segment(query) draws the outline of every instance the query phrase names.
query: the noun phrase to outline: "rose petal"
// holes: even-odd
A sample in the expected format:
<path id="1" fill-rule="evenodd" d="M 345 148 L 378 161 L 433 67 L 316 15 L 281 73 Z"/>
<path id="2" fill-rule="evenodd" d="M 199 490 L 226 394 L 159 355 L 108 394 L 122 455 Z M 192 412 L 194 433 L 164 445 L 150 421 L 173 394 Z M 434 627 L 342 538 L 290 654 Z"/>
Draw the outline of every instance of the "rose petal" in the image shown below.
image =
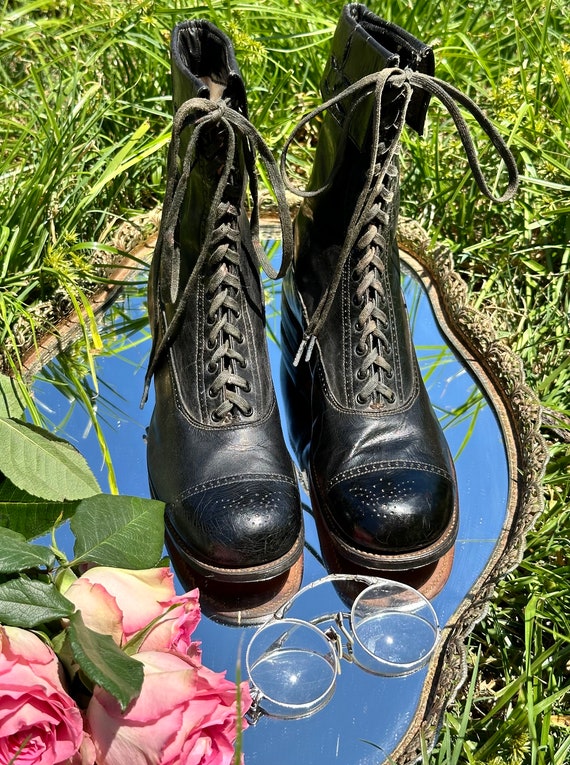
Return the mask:
<path id="1" fill-rule="evenodd" d="M 125 640 L 129 640 L 133 635 L 149 625 L 151 621 L 162 614 L 164 609 L 161 603 L 168 603 L 175 596 L 175 592 L 172 573 L 167 567 L 163 567 L 144 570 L 134 570 L 97 566 L 87 571 L 78 581 L 85 580 L 93 584 L 100 584 L 115 600 L 123 615 L 123 621 L 122 626 Z"/>
<path id="2" fill-rule="evenodd" d="M 17 762 L 32 765 L 53 765 L 64 761 L 72 756 L 80 747 L 83 735 L 83 722 L 80 711 L 73 700 L 66 692 L 60 678 L 60 666 L 56 655 L 33 633 L 18 628 L 0 627 L 0 763 L 5 764 L 13 761 L 17 754 Z"/>
<path id="3" fill-rule="evenodd" d="M 145 637 L 140 647 L 140 651 L 163 651 L 172 649 L 184 654 L 193 649 L 191 637 L 201 618 L 198 589 L 194 589 L 186 594 L 174 597 L 167 601 L 160 604 L 164 611 L 164 615 L 152 628 Z"/>
<path id="4" fill-rule="evenodd" d="M 84 622 L 87 627 L 101 634 L 110 635 L 117 644 L 121 645 L 123 638 L 123 613 L 114 598 L 103 585 L 90 581 L 86 578 L 80 577 L 66 591 L 65 595 L 76 607 L 81 613 Z"/>
<path id="5" fill-rule="evenodd" d="M 173 651 L 167 652 L 146 651 L 134 656 L 144 664 L 144 681 L 140 695 L 123 715 L 116 700 L 100 688 L 96 688 L 87 711 L 88 724 L 96 747 L 98 765 L 147 765 L 151 763 L 159 765 L 230 765 L 233 755 L 233 744 L 236 734 L 236 685 L 226 679 L 224 673 L 212 672 L 190 657 Z M 244 712 L 251 701 L 245 683 L 242 689 L 242 707 Z M 245 729 L 247 723 L 240 721 Z"/>

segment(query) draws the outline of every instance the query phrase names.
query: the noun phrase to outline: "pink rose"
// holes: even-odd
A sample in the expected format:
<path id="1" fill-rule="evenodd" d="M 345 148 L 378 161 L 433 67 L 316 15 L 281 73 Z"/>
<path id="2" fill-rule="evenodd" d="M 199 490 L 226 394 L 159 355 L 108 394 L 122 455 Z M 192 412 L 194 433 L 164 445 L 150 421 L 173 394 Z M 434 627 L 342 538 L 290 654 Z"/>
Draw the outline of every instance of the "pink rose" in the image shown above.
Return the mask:
<path id="1" fill-rule="evenodd" d="M 166 650 L 173 649 L 185 653 L 194 646 L 190 638 L 200 619 L 199 594 L 197 589 L 180 596 L 175 594 L 173 573 L 166 567 L 143 570 L 131 570 L 97 566 L 88 570 L 65 591 L 65 596 L 74 603 L 81 612 L 86 625 L 99 633 L 111 635 L 117 644 L 123 645 L 157 618 L 161 617 L 144 638 L 139 650 Z"/>
<path id="2" fill-rule="evenodd" d="M 208 669 L 191 657 L 174 652 L 161 652 L 151 651 L 134 655 L 144 664 L 144 679 L 141 693 L 124 715 L 115 699 L 101 688 L 96 687 L 87 712 L 88 725 L 95 745 L 98 765 L 201 765 L 230 765 L 234 754 L 234 743 L 237 733 L 238 713 L 236 707 L 237 684 L 225 679 L 225 673 L 216 673 Z M 242 727 L 248 727 L 243 717 L 251 703 L 251 697 L 246 682 L 241 685 L 241 712 L 239 716 Z"/>
<path id="3" fill-rule="evenodd" d="M 33 633 L 19 628 L 6 626 L 0 628 L 0 765 L 7 765 L 12 762 L 30 765 L 54 765 L 70 758 L 79 750 L 83 739 L 83 721 L 80 711 L 71 697 L 66 693 L 60 678 L 60 665 L 54 652 Z"/>

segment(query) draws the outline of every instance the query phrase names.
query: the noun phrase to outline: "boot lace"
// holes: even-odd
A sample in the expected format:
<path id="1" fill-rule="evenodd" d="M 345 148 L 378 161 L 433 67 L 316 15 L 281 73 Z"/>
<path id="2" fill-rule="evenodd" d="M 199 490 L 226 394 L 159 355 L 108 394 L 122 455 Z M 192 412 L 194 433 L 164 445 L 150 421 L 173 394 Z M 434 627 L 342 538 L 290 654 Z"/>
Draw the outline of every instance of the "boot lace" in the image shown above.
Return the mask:
<path id="1" fill-rule="evenodd" d="M 356 353 L 361 363 L 356 372 L 357 379 L 364 383 L 356 397 L 357 404 L 369 404 L 374 408 L 381 408 L 385 402 L 393 403 L 395 395 L 390 385 L 393 375 L 393 370 L 388 358 L 391 352 L 389 336 L 389 320 L 386 310 L 387 299 L 385 286 L 387 277 L 385 261 L 382 256 L 387 244 L 384 232 L 390 219 L 385 207 L 390 205 L 394 196 L 391 185 L 398 176 L 398 169 L 392 164 L 387 167 L 385 180 L 374 203 L 370 208 L 368 216 L 364 219 L 361 233 L 355 243 L 353 255 L 357 259 L 353 271 L 353 279 L 356 285 L 352 302 L 361 309 L 354 328 L 360 336 L 356 344 Z M 387 148 L 382 142 L 378 148 L 375 172 L 381 172 Z"/>
<path id="2" fill-rule="evenodd" d="M 347 139 L 352 115 L 362 100 L 372 94 L 374 98 L 372 136 L 369 167 L 363 188 L 358 198 L 334 272 L 312 316 L 306 317 L 307 325 L 293 365 L 298 364 L 303 356 L 309 361 L 319 332 L 325 322 L 340 283 L 347 259 L 357 259 L 352 273 L 356 284 L 353 301 L 362 308 L 355 327 L 359 336 L 355 351 L 362 359 L 356 377 L 364 383 L 357 396 L 357 403 L 364 404 L 373 399 L 372 406 L 379 407 L 394 400 L 395 396 L 389 382 L 394 373 L 387 357 L 391 354 L 387 335 L 388 317 L 382 307 L 385 302 L 385 263 L 381 256 L 387 245 L 384 233 L 390 220 L 386 208 L 393 196 L 392 188 L 398 176 L 397 159 L 408 107 L 415 88 L 422 89 L 439 99 L 451 114 L 463 145 L 470 168 L 481 191 L 495 203 L 511 200 L 518 188 L 518 173 L 515 160 L 505 141 L 479 107 L 467 96 L 451 85 L 434 77 L 408 69 L 388 68 L 364 77 L 304 116 L 294 128 L 285 145 L 281 157 L 281 171 L 288 189 L 301 197 L 308 198 L 322 193 L 330 188 L 342 160 L 342 147 Z M 329 179 L 323 187 L 309 191 L 298 189 L 287 179 L 286 164 L 289 147 L 306 124 L 316 116 L 346 98 L 354 99 L 344 121 L 340 148 Z M 475 119 L 489 139 L 507 168 L 508 182 L 505 192 L 498 197 L 491 191 L 484 177 L 470 130 L 457 104 L 463 106 Z M 388 131 L 381 131 L 382 97 L 387 86 L 398 89 L 401 105 Z"/>
<path id="3" fill-rule="evenodd" d="M 211 354 L 208 364 L 209 372 L 220 370 L 209 388 L 209 396 L 216 397 L 221 393 L 221 402 L 211 413 L 215 422 L 228 418 L 234 407 L 247 417 L 253 412 L 251 406 L 242 394 L 250 389 L 249 383 L 237 370 L 246 366 L 247 360 L 236 346 L 244 340 L 235 322 L 241 308 L 237 299 L 241 286 L 239 271 L 240 259 L 237 247 L 240 235 L 238 226 L 240 189 L 235 188 L 234 180 L 238 145 L 236 134 L 241 136 L 252 207 L 249 224 L 254 253 L 260 266 L 270 279 L 282 278 L 292 260 L 293 242 L 291 222 L 282 179 L 270 150 L 254 127 L 245 117 L 222 100 L 194 98 L 181 105 L 174 116 L 167 168 L 168 178 L 161 225 L 155 251 L 154 291 L 171 303 L 178 302 L 172 318 L 159 340 L 159 310 L 153 313 L 152 344 L 140 408 L 146 403 L 153 375 L 164 354 L 177 335 L 191 295 L 204 268 L 208 268 L 209 278 L 205 287 L 209 300 L 206 322 L 209 328 L 205 345 Z M 213 127 L 218 131 L 225 155 L 205 225 L 203 243 L 192 272 L 182 290 L 180 283 L 181 259 L 180 247 L 176 241 L 176 231 L 190 176 L 197 162 L 201 136 Z M 275 195 L 282 232 L 282 261 L 278 270 L 271 265 L 259 241 L 259 214 L 257 178 L 255 164 L 256 154 L 262 162 Z M 178 163 L 182 131 L 190 125 L 194 128 L 179 170 Z"/>
<path id="4" fill-rule="evenodd" d="M 221 202 L 218 206 L 218 213 L 211 243 L 214 248 L 208 261 L 211 271 L 211 275 L 206 285 L 206 294 L 210 301 L 206 321 L 211 328 L 206 339 L 206 347 L 212 354 L 208 363 L 208 369 L 212 372 L 220 370 L 209 389 L 209 393 L 214 399 L 221 392 L 221 403 L 211 412 L 212 419 L 219 422 L 229 416 L 235 406 L 244 416 L 250 416 L 253 410 L 240 391 L 249 392 L 249 383 L 236 370 L 240 368 L 245 368 L 247 361 L 235 346 L 243 341 L 242 333 L 234 323 L 240 312 L 240 307 L 236 297 L 240 290 L 239 267 L 239 254 L 236 248 L 239 237 L 239 230 L 237 226 L 238 208 L 229 202 Z"/>

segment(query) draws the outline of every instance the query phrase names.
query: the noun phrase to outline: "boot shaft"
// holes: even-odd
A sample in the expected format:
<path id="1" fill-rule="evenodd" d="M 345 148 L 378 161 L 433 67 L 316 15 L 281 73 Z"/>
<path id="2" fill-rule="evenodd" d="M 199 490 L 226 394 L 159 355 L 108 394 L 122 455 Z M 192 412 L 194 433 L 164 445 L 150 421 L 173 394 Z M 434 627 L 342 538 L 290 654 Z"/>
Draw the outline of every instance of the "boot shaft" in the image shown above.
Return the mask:
<path id="1" fill-rule="evenodd" d="M 321 81 L 321 93 L 325 101 L 341 92 L 367 74 L 380 71 L 389 67 L 407 68 L 434 76 L 434 61 L 433 50 L 402 28 L 375 15 L 362 4 L 352 3 L 344 7 L 331 44 L 331 50 Z M 408 106 L 406 121 L 409 127 L 422 135 L 430 97 L 426 92 L 417 90 Z M 350 137 L 362 151 L 370 123 L 372 108 L 372 99 L 368 98 L 361 105 L 351 121 Z M 330 113 L 342 124 L 351 104 L 347 98 L 346 104 L 342 102 L 333 106 Z M 391 116 L 386 103 L 386 125 L 390 123 Z"/>
<path id="2" fill-rule="evenodd" d="M 297 279 L 307 286 L 307 308 L 309 317 L 324 293 L 304 252 L 320 251 L 319 261 L 325 271 L 330 273 L 337 256 L 330 249 L 343 245 L 355 206 L 375 158 L 371 154 L 375 93 L 344 97 L 325 111 L 320 128 L 313 167 L 307 190 L 311 192 L 323 191 L 304 200 L 296 220 L 296 257 Z M 344 7 L 332 41 L 330 54 L 326 64 L 321 82 L 323 102 L 339 95 L 366 75 L 389 68 L 407 68 L 433 76 L 434 58 L 432 49 L 396 25 L 379 18 L 361 4 L 353 3 Z M 401 90 L 389 87 L 383 92 L 381 108 L 381 140 L 388 145 L 393 138 L 398 113 L 402 106 Z M 422 134 L 430 96 L 427 92 L 417 89 L 413 94 L 406 111 L 406 122 L 409 127 Z M 389 181 L 392 198 L 390 228 L 395 235 L 399 202 L 399 181 L 396 173 Z M 397 157 L 393 163 L 397 171 Z"/>
<path id="3" fill-rule="evenodd" d="M 245 85 L 238 67 L 231 40 L 207 20 L 191 20 L 179 24 L 174 28 L 171 40 L 171 64 L 173 107 L 175 115 L 183 104 L 195 98 L 203 98 L 214 102 L 221 101 L 247 118 L 248 112 Z M 180 248 L 185 256 L 182 260 L 180 280 L 183 284 L 189 277 L 203 243 L 206 222 L 221 170 L 227 159 L 227 134 L 213 124 L 203 132 L 196 153 L 196 168 L 189 178 L 177 232 Z M 239 206 L 243 200 L 245 192 L 244 149 L 240 138 L 236 137 L 237 141 L 236 160 L 231 179 L 225 193 L 225 199 Z M 189 125 L 181 133 L 178 161 L 181 166 L 195 127 Z"/>
<path id="4" fill-rule="evenodd" d="M 265 416 L 274 401 L 269 368 L 265 356 L 265 318 L 258 259 L 253 251 L 245 202 L 247 184 L 257 187 L 251 175 L 254 162 L 248 139 L 236 126 L 236 120 L 247 122 L 246 89 L 235 58 L 232 42 L 210 22 L 192 19 L 176 26 L 172 33 L 171 52 L 174 121 L 167 176 L 167 189 L 159 238 L 149 277 L 148 304 L 155 345 L 162 350 L 155 357 L 155 384 L 158 402 L 171 400 L 171 385 L 175 385 L 178 404 L 188 418 L 207 427 L 219 427 L 232 422 L 237 424 Z M 167 351 L 162 340 L 175 324 L 176 329 Z"/>

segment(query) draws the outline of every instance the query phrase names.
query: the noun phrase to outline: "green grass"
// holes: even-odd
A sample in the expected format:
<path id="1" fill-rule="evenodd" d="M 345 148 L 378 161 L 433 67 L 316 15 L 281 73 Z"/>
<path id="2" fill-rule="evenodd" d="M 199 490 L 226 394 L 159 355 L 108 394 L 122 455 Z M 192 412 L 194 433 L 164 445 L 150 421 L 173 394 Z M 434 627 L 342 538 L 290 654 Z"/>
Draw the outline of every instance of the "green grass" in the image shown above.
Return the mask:
<path id="1" fill-rule="evenodd" d="M 28 4 L 5 3 L 0 24 L 0 84 L 3 108 L 0 118 L 0 248 L 3 256 L 0 277 L 0 337 L 4 366 L 18 367 L 24 347 L 43 333 L 63 311 L 86 308 L 86 337 L 97 346 L 98 341 L 85 293 L 109 274 L 109 266 L 119 261 L 120 254 L 112 243 L 111 234 L 126 217 L 158 203 L 161 178 L 159 161 L 148 162 L 168 141 L 165 96 L 157 91 L 157 68 L 168 78 L 160 35 L 150 36 L 139 25 L 138 13 L 115 14 L 112 6 L 93 2 L 79 5 L 39 1 Z M 55 303 L 58 311 L 46 313 L 45 302 Z M 133 65 L 144 48 L 144 64 Z"/>
<path id="2" fill-rule="evenodd" d="M 370 2 L 370 8 L 434 45 L 437 75 L 463 89 L 483 106 L 510 143 L 522 174 L 521 190 L 515 201 L 501 207 L 488 202 L 476 189 L 451 122 L 442 108 L 432 105 L 425 138 L 406 135 L 403 161 L 402 213 L 420 221 L 434 239 L 449 243 L 476 305 L 490 312 L 497 331 L 523 360 L 527 379 L 545 406 L 545 428 L 551 456 L 544 484 L 546 510 L 529 537 L 524 561 L 500 586 L 488 616 L 472 635 L 469 654 L 473 676 L 447 714 L 437 748 L 423 759 L 431 765 L 482 763 L 489 765 L 559 765 L 570 760 L 569 635 L 570 593 L 568 469 L 570 361 L 569 349 L 570 173 L 570 7 L 565 0 L 444 0 Z M 147 214 L 159 206 L 165 186 L 164 169 L 170 122 L 168 45 L 170 28 L 180 19 L 199 16 L 209 18 L 231 36 L 248 86 L 251 118 L 277 154 L 296 120 L 319 102 L 318 83 L 342 2 L 321 0 L 261 0 L 255 3 L 216 0 L 200 3 L 101 0 L 5 2 L 0 7 L 0 293 L 0 341 L 4 367 L 18 372 L 25 345 L 36 342 L 64 311 L 83 308 L 85 342 L 94 349 L 102 342 L 89 311 L 89 294 L 123 255 L 117 231 L 126 220 L 146 233 Z M 305 146 L 294 148 L 296 171 L 302 184 L 309 167 L 317 124 L 305 132 Z M 489 178 L 499 189 L 504 179 L 481 139 L 480 156 Z M 80 375 L 94 375 L 88 364 Z"/>

